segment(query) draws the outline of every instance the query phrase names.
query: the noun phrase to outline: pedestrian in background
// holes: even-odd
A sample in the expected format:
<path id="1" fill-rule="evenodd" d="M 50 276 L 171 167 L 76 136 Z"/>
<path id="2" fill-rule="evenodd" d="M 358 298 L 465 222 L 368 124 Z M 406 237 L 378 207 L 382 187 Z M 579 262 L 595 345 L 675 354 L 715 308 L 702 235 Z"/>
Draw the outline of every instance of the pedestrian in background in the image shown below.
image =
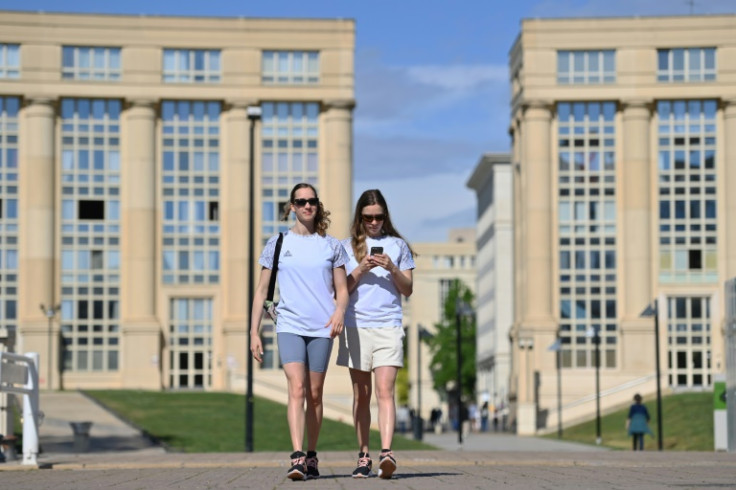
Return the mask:
<path id="1" fill-rule="evenodd" d="M 364 191 L 357 202 L 350 237 L 342 241 L 349 257 L 347 282 L 350 298 L 345 322 L 346 328 L 340 338 L 337 364 L 349 368 L 354 393 L 353 413 L 359 449 L 357 466 L 352 475 L 356 479 L 370 476 L 372 465 L 369 450 L 369 434 L 371 422 L 370 404 L 372 388 L 372 372 L 375 382 L 381 448 L 378 475 L 382 478 L 391 478 L 397 467 L 396 460 L 391 448 L 396 421 L 395 386 L 398 371 L 403 365 L 403 329 L 401 296 L 410 297 L 413 286 L 412 271 L 415 267 L 412 249 L 393 226 L 386 201 L 378 189 Z"/>
<path id="2" fill-rule="evenodd" d="M 277 308 L 276 331 L 280 360 L 287 379 L 288 391 L 287 417 L 293 449 L 288 477 L 294 481 L 319 477 L 316 448 L 323 417 L 322 399 L 324 382 L 334 338 L 342 332 L 348 297 L 345 267 L 347 256 L 339 240 L 325 234 L 330 222 L 328 212 L 318 198 L 316 189 L 311 184 L 299 183 L 292 189 L 289 200 L 284 209 L 283 220 L 287 220 L 293 211 L 297 221 L 284 235 L 278 259 L 277 281 L 279 285 L 280 299 Z M 262 363 L 263 349 L 259 331 L 278 239 L 278 234 L 268 240 L 259 260 L 262 267 L 258 285 L 255 291 L 251 317 L 251 352 L 257 361 Z M 303 452 L 305 422 L 307 433 L 307 453 Z"/>
<path id="3" fill-rule="evenodd" d="M 642 404 L 642 396 L 638 393 L 634 395 L 634 403 L 630 407 L 626 423 L 628 433 L 632 438 L 633 450 L 643 450 L 644 446 L 644 434 L 653 434 L 649 426 L 650 416 L 646 406 Z"/>

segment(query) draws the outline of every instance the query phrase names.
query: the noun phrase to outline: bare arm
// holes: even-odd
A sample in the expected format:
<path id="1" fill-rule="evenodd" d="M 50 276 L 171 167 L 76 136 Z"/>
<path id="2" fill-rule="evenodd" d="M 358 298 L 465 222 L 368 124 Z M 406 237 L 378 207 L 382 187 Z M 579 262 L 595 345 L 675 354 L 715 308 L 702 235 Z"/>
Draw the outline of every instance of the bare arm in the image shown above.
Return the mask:
<path id="1" fill-rule="evenodd" d="M 250 325 L 251 347 L 251 353 L 258 362 L 262 362 L 263 348 L 259 332 L 263 313 L 263 305 L 267 295 L 268 287 L 271 275 L 271 270 L 267 268 L 262 267 L 257 287 L 254 292 L 254 297 L 251 312 Z"/>
<path id="2" fill-rule="evenodd" d="M 347 284 L 348 294 L 351 294 L 357 287 L 362 276 L 376 266 L 376 264 L 370 261 L 370 256 L 366 255 L 360 263 L 351 273 L 347 275 Z"/>
<path id="3" fill-rule="evenodd" d="M 348 302 L 348 290 L 346 273 L 344 265 L 333 269 L 333 284 L 335 291 L 336 305 L 335 310 L 325 327 L 331 327 L 331 337 L 335 337 L 341 333 L 344 327 L 344 317 Z"/>
<path id="4" fill-rule="evenodd" d="M 413 293 L 413 275 L 411 269 L 401 271 L 398 266 L 394 264 L 390 257 L 385 254 L 377 254 L 369 257 L 369 262 L 382 267 L 389 271 L 394 284 L 401 295 L 408 297 Z"/>

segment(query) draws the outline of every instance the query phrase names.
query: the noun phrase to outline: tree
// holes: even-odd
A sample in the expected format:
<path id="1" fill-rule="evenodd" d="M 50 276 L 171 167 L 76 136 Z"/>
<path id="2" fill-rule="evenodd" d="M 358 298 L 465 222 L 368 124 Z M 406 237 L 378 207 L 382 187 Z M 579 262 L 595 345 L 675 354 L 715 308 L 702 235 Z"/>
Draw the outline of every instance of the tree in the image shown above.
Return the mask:
<path id="1" fill-rule="evenodd" d="M 455 280 L 451 285 L 444 303 L 443 318 L 440 323 L 435 324 L 435 332 L 434 336 L 425 340 L 432 354 L 430 367 L 433 377 L 433 385 L 435 390 L 446 396 L 449 383 L 455 384 L 457 379 L 457 347 L 456 311 L 458 298 L 467 305 L 473 305 L 474 294 L 468 287 L 459 280 Z M 461 338 L 462 364 L 461 370 L 462 394 L 471 399 L 475 399 L 476 369 L 476 323 L 474 315 L 462 315 L 460 324 Z"/>

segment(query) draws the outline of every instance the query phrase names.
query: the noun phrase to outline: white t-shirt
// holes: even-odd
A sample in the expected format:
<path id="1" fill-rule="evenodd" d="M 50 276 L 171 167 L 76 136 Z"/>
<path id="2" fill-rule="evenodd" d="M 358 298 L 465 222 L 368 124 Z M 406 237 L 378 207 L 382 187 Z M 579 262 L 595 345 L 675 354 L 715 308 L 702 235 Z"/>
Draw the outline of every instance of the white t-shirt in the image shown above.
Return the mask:
<path id="1" fill-rule="evenodd" d="M 402 311 L 400 294 L 395 285 L 389 271 L 380 266 L 376 266 L 362 276 L 357 286 L 350 295 L 350 299 L 345 317 L 345 326 L 368 328 L 381 327 L 402 326 Z M 379 238 L 366 237 L 366 245 L 368 254 L 372 246 L 383 246 L 383 251 L 401 271 L 416 268 L 408 245 L 401 238 L 389 236 L 383 236 Z M 341 241 L 350 259 L 345 269 L 349 275 L 358 265 L 352 247 L 351 238 Z"/>
<path id="2" fill-rule="evenodd" d="M 277 333 L 284 332 L 313 337 L 330 337 L 331 329 L 325 327 L 335 310 L 333 270 L 347 263 L 347 255 L 338 240 L 328 235 L 323 237 L 316 233 L 308 236 L 285 232 L 278 263 L 277 280 L 279 287 L 279 302 L 277 308 L 278 317 L 276 329 Z M 271 270 L 278 234 L 269 239 L 259 259 L 259 264 Z"/>

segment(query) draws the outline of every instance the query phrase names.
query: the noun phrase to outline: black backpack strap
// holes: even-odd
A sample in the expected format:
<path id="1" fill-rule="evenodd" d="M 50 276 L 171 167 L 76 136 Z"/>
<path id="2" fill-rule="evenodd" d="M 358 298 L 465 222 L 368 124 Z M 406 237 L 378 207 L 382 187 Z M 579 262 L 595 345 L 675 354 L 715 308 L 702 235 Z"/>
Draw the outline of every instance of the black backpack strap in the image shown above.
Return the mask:
<path id="1" fill-rule="evenodd" d="M 278 268 L 279 256 L 283 241 L 284 234 L 279 232 L 279 237 L 276 243 L 273 261 L 267 295 L 267 300 L 272 302 L 275 290 L 276 278 Z"/>

